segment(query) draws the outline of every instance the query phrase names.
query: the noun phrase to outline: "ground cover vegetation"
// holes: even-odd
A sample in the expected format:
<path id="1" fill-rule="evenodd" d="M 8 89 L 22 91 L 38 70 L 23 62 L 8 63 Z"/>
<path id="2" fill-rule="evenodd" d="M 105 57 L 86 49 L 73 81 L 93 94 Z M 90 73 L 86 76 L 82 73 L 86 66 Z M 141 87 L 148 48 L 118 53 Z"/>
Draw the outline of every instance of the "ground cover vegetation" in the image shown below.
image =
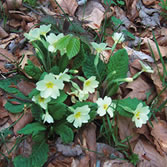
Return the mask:
<path id="1" fill-rule="evenodd" d="M 55 0 L 45 1 L 27 0 L 21 1 L 0 1 L 1 8 L 0 43 L 0 67 L 1 71 L 0 86 L 1 91 L 0 104 L 0 148 L 0 166 L 29 167 L 78 166 L 135 166 L 139 167 L 146 166 L 165 167 L 166 155 L 166 131 L 167 127 L 166 116 L 167 93 L 166 47 L 166 10 L 167 2 L 155 0 L 148 1 L 134 0 L 106 0 L 102 1 L 90 0 Z"/>

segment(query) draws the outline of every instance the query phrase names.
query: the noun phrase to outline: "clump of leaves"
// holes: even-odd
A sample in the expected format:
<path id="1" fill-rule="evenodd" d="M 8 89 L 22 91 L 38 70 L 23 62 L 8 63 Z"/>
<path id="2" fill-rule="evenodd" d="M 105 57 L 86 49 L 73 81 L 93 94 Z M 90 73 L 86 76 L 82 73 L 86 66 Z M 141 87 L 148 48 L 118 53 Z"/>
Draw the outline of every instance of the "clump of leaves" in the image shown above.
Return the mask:
<path id="1" fill-rule="evenodd" d="M 140 127 L 148 121 L 149 107 L 144 103 L 137 99 L 117 99 L 113 100 L 110 96 L 115 95 L 120 85 L 125 82 L 131 82 L 140 75 L 143 71 L 132 78 L 127 77 L 129 59 L 125 49 L 121 49 L 114 53 L 115 48 L 117 44 L 123 42 L 124 38 L 122 33 L 117 33 L 112 36 L 115 42 L 114 46 L 111 48 L 104 43 L 99 44 L 95 42 L 90 43 L 90 46 L 85 43 L 79 38 L 71 34 L 65 35 L 63 33 L 55 34 L 51 32 L 51 25 L 42 25 L 38 28 L 36 28 L 25 34 L 25 37 L 31 42 L 35 49 L 35 55 L 40 63 L 40 67 L 35 66 L 30 60 L 24 70 L 31 81 L 35 83 L 36 87 L 31 92 L 28 97 L 23 95 L 17 88 L 18 87 L 9 85 L 13 84 L 17 85 L 20 76 L 15 76 L 15 79 L 2 80 L 0 83 L 0 87 L 6 91 L 13 94 L 14 99 L 9 99 L 5 106 L 5 107 L 9 112 L 16 113 L 24 111 L 24 107 L 30 108 L 34 118 L 33 122 L 27 125 L 17 133 L 27 136 L 27 135 L 31 135 L 34 142 L 32 153 L 29 157 L 17 156 L 14 160 L 15 167 L 24 166 L 28 165 L 32 167 L 41 167 L 47 159 L 47 154 L 48 150 L 47 139 L 53 139 L 59 135 L 63 143 L 69 143 L 73 141 L 74 135 L 74 131 L 88 123 L 94 121 L 100 116 L 103 120 L 101 131 L 106 130 L 104 131 L 109 144 L 112 138 L 116 146 L 121 145 L 115 133 L 116 131 L 117 125 L 111 122 L 110 120 L 114 121 L 119 114 L 125 117 L 130 117 L 137 127 Z M 107 64 L 99 57 L 103 57 L 102 52 L 105 50 L 111 50 L 113 53 Z M 90 98 L 90 94 L 94 96 L 98 94 L 95 102 Z M 147 72 L 145 66 L 144 66 L 144 72 Z"/>

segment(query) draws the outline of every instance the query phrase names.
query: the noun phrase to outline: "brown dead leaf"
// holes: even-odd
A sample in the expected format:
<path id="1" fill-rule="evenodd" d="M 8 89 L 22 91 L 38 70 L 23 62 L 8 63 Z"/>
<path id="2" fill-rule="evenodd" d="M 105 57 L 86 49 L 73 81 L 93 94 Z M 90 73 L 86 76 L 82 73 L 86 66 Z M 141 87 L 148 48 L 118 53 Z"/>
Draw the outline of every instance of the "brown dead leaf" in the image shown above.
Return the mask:
<path id="1" fill-rule="evenodd" d="M 143 2 L 142 0 L 143 4 L 147 6 L 152 5 L 156 3 L 156 0 L 143 0 Z"/>
<path id="2" fill-rule="evenodd" d="M 8 37 L 8 33 L 0 26 L 0 39 L 2 39 Z"/>
<path id="3" fill-rule="evenodd" d="M 52 4 L 54 8 L 56 13 L 64 14 L 63 13 L 62 11 L 57 4 L 58 3 L 65 13 L 69 14 L 70 16 L 74 16 L 76 10 L 78 6 L 78 4 L 76 0 L 58 0 L 55 2 L 56 1 L 52 1 L 52 3 L 50 4 Z"/>
<path id="4" fill-rule="evenodd" d="M 8 25 L 10 25 L 12 27 L 17 29 L 17 28 L 21 26 L 21 22 L 15 19 L 12 19 L 8 21 Z"/>
<path id="5" fill-rule="evenodd" d="M 14 33 L 10 33 L 9 37 L 2 40 L 0 40 L 0 48 L 5 49 L 9 44 L 12 40 L 18 37 L 18 34 Z"/>
<path id="6" fill-rule="evenodd" d="M 106 160 L 107 159 L 109 158 L 111 154 L 116 157 L 120 158 L 124 158 L 124 155 L 120 152 L 115 149 L 115 148 L 110 146 L 110 145 L 102 143 L 97 143 L 97 152 L 100 154 L 97 154 L 97 158 L 99 159 L 103 159 L 102 158 L 104 159 L 104 155 Z"/>
<path id="7" fill-rule="evenodd" d="M 88 166 L 92 167 L 94 166 L 90 166 L 89 161 L 90 163 L 90 158 L 87 154 L 86 156 L 83 156 L 80 160 L 78 167 L 88 167 Z"/>
<path id="8" fill-rule="evenodd" d="M 135 20 L 135 18 L 137 18 L 139 14 L 136 6 L 139 0 L 125 0 L 128 13 L 128 18 L 131 20 Z"/>
<path id="9" fill-rule="evenodd" d="M 154 138 L 154 144 L 155 144 L 158 151 L 163 155 L 167 153 L 167 124 L 166 122 L 162 120 L 158 120 L 158 123 L 155 119 L 153 122 L 152 120 L 153 128 L 150 124 L 149 126 L 151 130 L 151 134 Z"/>
<path id="10" fill-rule="evenodd" d="M 156 45 L 154 41 L 146 37 L 143 39 L 142 45 L 143 43 L 146 47 L 145 51 L 149 53 L 150 55 L 151 53 L 151 52 L 149 48 L 149 44 L 150 45 L 154 54 L 156 61 L 160 59 L 160 58 Z M 167 57 L 167 47 L 161 46 L 159 46 L 159 47 L 162 57 Z"/>
<path id="11" fill-rule="evenodd" d="M 18 89 L 26 96 L 28 96 L 29 93 L 36 87 L 34 83 L 33 82 L 29 82 L 24 80 L 21 80 L 17 85 Z"/>
<path id="12" fill-rule="evenodd" d="M 30 110 L 26 111 L 25 112 L 25 113 L 21 119 L 14 125 L 14 130 L 13 130 L 16 135 L 17 135 L 17 131 L 21 129 L 26 125 L 31 122 L 32 122 L 33 119 L 32 114 Z"/>
<path id="13" fill-rule="evenodd" d="M 151 90 L 152 86 L 150 85 L 146 82 L 140 77 L 139 76 L 136 80 L 130 83 L 127 83 L 129 84 L 125 87 L 128 89 L 129 89 L 133 90 L 131 91 L 127 94 L 125 98 L 129 98 L 127 97 L 133 98 L 137 98 L 141 100 L 146 100 L 146 93 Z"/>
<path id="14" fill-rule="evenodd" d="M 82 135 L 83 139 L 83 143 L 85 144 L 84 148 L 85 147 L 89 150 L 93 150 L 91 151 L 86 151 L 85 149 L 86 154 L 89 156 L 90 160 L 90 167 L 91 165 L 93 167 L 96 163 L 96 153 L 92 151 L 96 151 L 96 128 L 95 124 L 91 123 L 92 124 L 88 124 L 88 125 L 84 130 Z"/>
<path id="15" fill-rule="evenodd" d="M 137 166 L 138 167 L 166 167 L 167 162 L 167 158 L 166 156 L 162 156 L 158 153 L 154 147 L 145 141 L 143 140 L 139 140 L 135 146 L 134 150 L 132 151 L 140 156 L 139 157 L 140 160 Z"/>
<path id="16" fill-rule="evenodd" d="M 6 0 L 8 10 L 11 9 L 19 9 L 20 8 L 22 4 L 22 0 Z"/>
<path id="17" fill-rule="evenodd" d="M 11 10 L 10 9 L 9 14 L 11 18 L 15 18 L 17 20 L 21 20 L 19 21 L 24 20 L 28 22 L 32 22 L 34 19 L 34 18 L 28 15 L 23 12 L 19 11 Z"/>
<path id="18" fill-rule="evenodd" d="M 117 18 L 119 18 L 123 23 L 125 27 L 129 29 L 129 28 L 134 30 L 136 33 L 137 29 L 133 24 L 127 17 L 126 14 L 123 9 L 117 6 L 114 7 L 115 11 L 114 9 Z"/>
<path id="19" fill-rule="evenodd" d="M 154 84 L 156 88 L 157 94 L 160 94 L 160 99 L 159 104 L 163 103 L 167 98 L 167 89 L 162 92 L 161 91 L 164 89 L 164 87 L 159 75 L 156 65 L 155 67 L 154 65 L 153 70 L 154 68 L 154 72 L 155 73 L 151 74 L 151 79 L 152 79 Z M 163 67 L 161 63 L 160 63 L 157 65 L 161 76 L 163 76 Z M 167 69 L 167 64 L 166 67 Z M 161 94 L 159 93 L 161 92 Z"/>
<path id="20" fill-rule="evenodd" d="M 147 125 L 142 125 L 142 127 L 141 128 L 137 128 L 136 133 L 141 134 L 139 135 L 144 135 L 150 142 L 151 143 L 153 144 L 153 138 L 150 133 L 150 130 Z"/>
<path id="21" fill-rule="evenodd" d="M 106 160 L 108 161 L 104 162 L 103 167 L 134 167 L 132 164 L 127 162 L 128 161 L 122 160 Z"/>
<path id="22" fill-rule="evenodd" d="M 118 122 L 119 134 L 120 137 L 122 141 L 123 140 L 127 137 L 130 136 L 132 136 L 131 140 L 130 138 L 130 142 L 134 142 L 137 138 L 138 140 L 139 134 L 136 133 L 136 129 L 134 124 L 131 120 L 131 118 L 127 118 L 122 116 L 119 116 Z"/>
<path id="23" fill-rule="evenodd" d="M 70 167 L 73 161 L 73 157 L 65 157 L 60 155 L 56 157 L 52 162 L 52 163 L 54 166 L 55 167 Z"/>
<path id="24" fill-rule="evenodd" d="M 88 26 L 93 29 L 99 29 L 101 25 L 101 23 L 103 19 L 105 9 L 104 8 L 99 2 L 93 1 L 92 2 L 91 0 L 87 2 L 85 6 L 81 6 L 79 7 L 77 12 L 76 15 L 77 15 L 79 20 L 81 21 L 85 20 L 83 21 L 87 21 L 90 23 L 84 25 L 87 26 Z"/>
<path id="25" fill-rule="evenodd" d="M 14 68 L 14 63 L 12 63 L 16 60 L 14 56 L 14 55 L 5 49 L 0 48 L 0 68 L 1 72 L 5 73 L 9 71 L 10 69 L 10 66 L 11 66 L 11 68 Z M 8 65 L 9 65 L 10 65 L 9 67 Z"/>

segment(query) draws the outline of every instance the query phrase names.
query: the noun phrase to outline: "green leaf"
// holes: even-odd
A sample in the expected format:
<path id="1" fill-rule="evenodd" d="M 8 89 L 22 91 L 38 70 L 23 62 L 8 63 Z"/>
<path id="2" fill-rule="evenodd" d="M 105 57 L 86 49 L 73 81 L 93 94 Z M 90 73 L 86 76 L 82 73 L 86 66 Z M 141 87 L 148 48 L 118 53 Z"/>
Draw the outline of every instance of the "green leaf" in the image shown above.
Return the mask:
<path id="1" fill-rule="evenodd" d="M 114 25 L 118 26 L 122 24 L 123 22 L 119 19 L 114 16 L 112 16 L 111 19 Z"/>
<path id="2" fill-rule="evenodd" d="M 55 120 L 61 120 L 64 116 L 65 115 L 67 110 L 67 106 L 63 103 L 58 103 L 56 104 L 50 105 L 48 106 L 49 112 Z"/>
<path id="3" fill-rule="evenodd" d="M 50 70 L 50 73 L 52 73 L 56 75 L 58 75 L 60 71 L 58 66 L 54 65 Z"/>
<path id="4" fill-rule="evenodd" d="M 41 115 L 42 117 L 43 112 L 42 108 L 38 105 L 36 104 L 32 104 L 31 108 L 32 116 L 36 119 L 34 120 L 40 121 L 41 119 Z"/>
<path id="5" fill-rule="evenodd" d="M 74 37 L 73 36 L 68 44 L 66 50 L 67 48 L 67 55 L 69 59 L 71 59 L 78 54 L 78 53 L 80 49 L 80 40 L 78 38 Z"/>
<path id="6" fill-rule="evenodd" d="M 24 103 L 20 103 L 20 101 L 16 99 L 12 99 L 14 100 L 7 101 L 7 103 L 5 105 L 5 109 L 12 113 L 19 113 L 23 111 L 24 107 Z M 15 103 L 15 102 L 19 104 L 12 104 L 12 102 Z"/>
<path id="7" fill-rule="evenodd" d="M 43 141 L 39 143 L 39 142 L 34 144 L 32 148 L 32 154 L 28 158 L 21 156 L 20 155 L 14 158 L 14 166 L 17 167 L 42 167 L 47 160 L 48 156 L 48 150 L 49 152 L 48 144 L 45 143 L 45 140 L 43 140 Z"/>
<path id="8" fill-rule="evenodd" d="M 55 132 L 59 135 L 60 135 L 61 138 L 64 143 L 69 143 L 73 141 L 74 135 L 73 130 L 69 127 L 66 125 L 62 124 L 58 126 L 57 126 L 55 130 Z"/>
<path id="9" fill-rule="evenodd" d="M 132 39 L 135 39 L 135 36 L 133 34 L 126 30 L 122 30 L 123 33 Z"/>
<path id="10" fill-rule="evenodd" d="M 125 2 L 121 0 L 117 0 L 117 2 L 118 4 L 123 6 L 124 4 L 125 6 Z"/>
<path id="11" fill-rule="evenodd" d="M 28 60 L 28 65 L 24 67 L 25 72 L 35 80 L 38 81 L 39 80 L 42 73 L 40 69 L 31 62 L 33 61 Z"/>
<path id="12" fill-rule="evenodd" d="M 32 167 L 31 164 L 31 160 L 30 162 L 29 158 L 26 158 L 21 155 L 17 156 L 14 158 L 14 166 L 17 167 Z"/>
<path id="13" fill-rule="evenodd" d="M 45 141 L 44 139 L 41 143 L 35 143 L 33 146 L 32 151 L 32 155 L 30 156 L 32 164 L 32 167 L 42 167 L 45 162 L 47 161 L 49 148 L 48 149 L 48 145 Z"/>
<path id="14" fill-rule="evenodd" d="M 67 52 L 66 51 L 67 46 L 71 40 L 72 36 L 71 34 L 68 35 L 63 37 L 59 40 L 57 41 L 55 45 L 58 50 L 60 51 L 61 55 L 63 55 Z"/>
<path id="15" fill-rule="evenodd" d="M 25 78 L 23 76 L 19 75 L 15 75 L 15 76 L 7 78 L 8 79 L 4 79 L 0 80 L 0 88 L 4 90 L 9 93 L 16 93 L 21 92 L 12 85 L 17 85 L 18 82 L 23 78 Z"/>
<path id="16" fill-rule="evenodd" d="M 64 72 L 64 71 L 67 67 L 69 63 L 69 57 L 68 59 L 67 55 L 63 55 L 60 59 L 58 65 L 59 66 L 59 70 L 60 72 Z"/>
<path id="17" fill-rule="evenodd" d="M 108 66 L 107 71 L 107 78 L 109 78 L 109 80 L 122 78 L 126 78 L 128 70 L 128 59 L 129 61 L 128 55 L 125 49 L 122 49 L 118 50 L 112 57 L 111 55 L 107 68 Z"/>
<path id="18" fill-rule="evenodd" d="M 132 117 L 133 115 L 133 114 L 127 111 L 122 107 L 120 106 L 124 106 L 125 108 L 127 107 L 131 109 L 131 110 L 135 110 L 137 106 L 139 103 L 143 103 L 144 107 L 145 105 L 145 103 L 141 101 L 136 98 L 130 99 L 132 98 L 128 98 L 124 99 L 117 101 L 114 100 L 113 103 L 114 101 L 117 105 L 117 106 L 116 110 L 120 113 L 119 114 L 126 117 Z"/>
<path id="19" fill-rule="evenodd" d="M 89 55 L 89 54 L 91 51 L 88 45 L 83 42 L 81 42 L 81 45 L 80 50 L 78 54 L 74 59 L 72 69 L 77 69 L 82 66 L 84 61 L 85 61 L 86 56 Z"/>
<path id="20" fill-rule="evenodd" d="M 40 122 L 36 122 L 34 123 L 28 124 L 23 128 L 21 130 L 17 131 L 17 133 L 27 135 L 32 134 L 32 136 L 36 135 L 38 132 L 46 130 L 45 126 L 39 123 Z"/>
<path id="21" fill-rule="evenodd" d="M 84 75 L 88 78 L 90 78 L 92 76 L 96 76 L 96 79 L 99 81 L 103 81 L 104 77 L 106 73 L 106 66 L 99 57 L 99 62 L 96 69 L 96 65 L 95 67 L 94 62 L 95 56 L 94 55 L 90 55 L 88 56 L 87 56 L 82 68 Z"/>

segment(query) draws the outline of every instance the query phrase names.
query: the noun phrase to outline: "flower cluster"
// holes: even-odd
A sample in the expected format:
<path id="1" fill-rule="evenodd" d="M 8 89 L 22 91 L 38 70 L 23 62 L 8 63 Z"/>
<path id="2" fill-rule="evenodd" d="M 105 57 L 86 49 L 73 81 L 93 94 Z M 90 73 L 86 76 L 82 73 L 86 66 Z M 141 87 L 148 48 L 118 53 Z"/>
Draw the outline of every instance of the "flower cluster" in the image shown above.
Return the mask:
<path id="1" fill-rule="evenodd" d="M 24 36 L 31 42 L 38 40 L 42 39 L 40 37 L 42 34 L 45 38 L 46 36 L 46 35 L 51 29 L 51 25 L 42 25 L 38 28 L 32 29 L 28 32 L 30 33 L 25 33 Z"/>
<path id="2" fill-rule="evenodd" d="M 98 87 L 99 82 L 97 81 L 95 76 L 93 76 L 88 79 L 84 81 L 83 85 L 83 89 L 80 89 L 78 85 L 75 90 L 72 92 L 68 94 L 72 95 L 76 95 L 74 96 L 78 97 L 79 101 L 82 101 L 80 102 L 87 100 L 89 96 L 89 93 L 94 93 L 96 88 Z"/>
<path id="3" fill-rule="evenodd" d="M 64 72 L 59 74 L 60 75 L 55 75 L 51 73 L 45 75 L 43 79 L 43 80 L 38 81 L 36 84 L 36 91 L 37 89 L 40 93 L 34 96 L 33 95 L 32 101 L 33 101 L 38 104 L 44 109 L 46 110 L 46 112 L 43 116 L 42 119 L 45 121 L 43 122 L 53 123 L 53 119 L 47 110 L 47 106 L 48 104 L 51 100 L 51 98 L 56 99 L 57 99 L 58 96 L 60 96 L 60 89 L 61 91 L 64 87 L 64 82 L 69 82 L 70 80 L 70 76 L 67 74 L 68 70 L 67 68 Z"/>

